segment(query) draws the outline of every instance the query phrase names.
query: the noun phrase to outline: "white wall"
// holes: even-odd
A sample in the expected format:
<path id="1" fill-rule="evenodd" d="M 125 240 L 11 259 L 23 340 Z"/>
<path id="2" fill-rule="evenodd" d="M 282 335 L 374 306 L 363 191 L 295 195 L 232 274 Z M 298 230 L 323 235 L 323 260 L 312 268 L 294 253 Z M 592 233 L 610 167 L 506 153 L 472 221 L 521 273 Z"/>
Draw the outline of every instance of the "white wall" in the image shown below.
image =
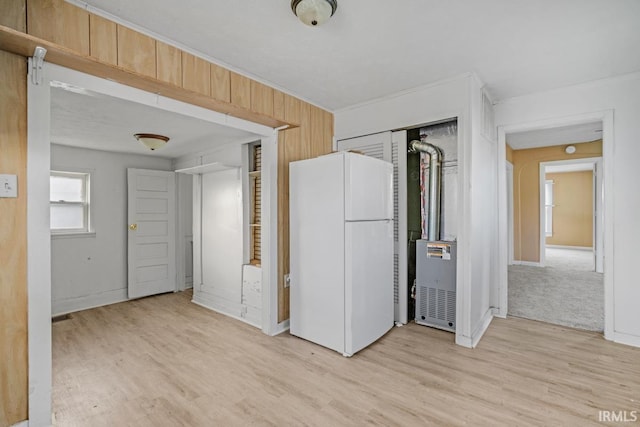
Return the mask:
<path id="1" fill-rule="evenodd" d="M 337 140 L 391 130 L 414 127 L 451 118 L 458 117 L 458 202 L 457 229 L 458 245 L 457 316 L 456 343 L 470 347 L 476 345 L 492 318 L 489 301 L 492 283 L 497 281 L 496 269 L 483 265 L 488 255 L 472 252 L 480 248 L 486 252 L 486 247 L 496 245 L 497 232 L 493 234 L 497 204 L 493 205 L 493 195 L 485 199 L 487 192 L 486 188 L 472 184 L 472 176 L 490 186 L 495 172 L 486 172 L 484 163 L 491 153 L 481 152 L 474 158 L 477 149 L 489 144 L 480 140 L 481 84 L 475 76 L 469 74 L 334 112 Z"/>
<path id="2" fill-rule="evenodd" d="M 510 126 L 555 120 L 609 110 L 613 110 L 614 126 L 610 141 L 605 140 L 604 158 L 605 180 L 609 173 L 613 182 L 605 182 L 605 189 L 613 190 L 610 195 L 605 194 L 605 221 L 612 223 L 611 229 L 605 229 L 605 245 L 612 245 L 612 251 L 605 251 L 605 280 L 612 280 L 613 293 L 604 299 L 613 312 L 610 339 L 634 345 L 640 346 L 640 311 L 637 306 L 640 299 L 640 288 L 637 277 L 638 249 L 640 199 L 636 185 L 640 179 L 638 160 L 640 156 L 640 72 L 624 76 L 501 101 L 495 105 L 497 126 Z M 607 159 L 608 143 L 613 144 L 610 148 L 611 157 Z"/>
<path id="3" fill-rule="evenodd" d="M 91 205 L 94 234 L 82 237 L 54 236 L 51 243 L 52 279 L 52 311 L 54 315 L 127 300 L 127 168 L 171 170 L 171 160 L 148 156 L 114 153 L 51 144 L 51 168 L 58 170 L 91 170 Z"/>

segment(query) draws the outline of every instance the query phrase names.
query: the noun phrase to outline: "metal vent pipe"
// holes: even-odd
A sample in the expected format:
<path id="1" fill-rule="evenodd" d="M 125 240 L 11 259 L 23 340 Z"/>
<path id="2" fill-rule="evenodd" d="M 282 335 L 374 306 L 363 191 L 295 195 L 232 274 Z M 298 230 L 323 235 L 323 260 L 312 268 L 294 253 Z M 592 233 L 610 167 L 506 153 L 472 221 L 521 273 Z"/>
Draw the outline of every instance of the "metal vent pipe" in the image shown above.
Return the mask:
<path id="1" fill-rule="evenodd" d="M 441 193 L 441 170 L 443 154 L 439 148 L 422 140 L 412 140 L 408 145 L 409 152 L 419 152 L 428 154 L 430 158 L 429 165 L 429 199 L 428 222 L 428 241 L 436 241 L 440 240 L 440 233 Z"/>

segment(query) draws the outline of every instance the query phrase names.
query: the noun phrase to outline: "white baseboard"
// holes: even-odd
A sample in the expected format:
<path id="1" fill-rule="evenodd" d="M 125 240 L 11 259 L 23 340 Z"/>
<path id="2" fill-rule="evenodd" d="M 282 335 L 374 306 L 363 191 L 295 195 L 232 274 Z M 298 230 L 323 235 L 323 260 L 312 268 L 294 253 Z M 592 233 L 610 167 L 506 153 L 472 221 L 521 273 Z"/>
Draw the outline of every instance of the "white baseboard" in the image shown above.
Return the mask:
<path id="1" fill-rule="evenodd" d="M 129 300 L 126 288 L 123 288 L 90 295 L 75 298 L 61 299 L 52 301 L 52 316 L 57 316 L 79 311 L 103 306 L 126 301 Z"/>
<path id="2" fill-rule="evenodd" d="M 489 308 L 485 313 L 482 318 L 478 323 L 471 335 L 471 337 L 463 336 L 457 333 L 455 338 L 456 344 L 464 347 L 471 348 L 475 348 L 488 328 L 493 318 L 493 308 Z"/>
<path id="3" fill-rule="evenodd" d="M 640 347 L 640 337 L 633 335 L 618 332 L 614 332 L 611 336 L 605 335 L 605 339 L 618 343 L 635 347 Z"/>
<path id="4" fill-rule="evenodd" d="M 11 426 L 12 427 L 28 427 L 29 425 L 29 424 L 28 420 L 25 420 Z"/>
<path id="5" fill-rule="evenodd" d="M 220 298 L 208 295 L 204 292 L 194 292 L 192 302 L 195 304 L 224 315 L 241 321 L 257 328 L 261 328 L 261 315 L 260 311 L 254 308 Z M 243 308 L 245 307 L 246 311 L 243 316 Z"/>
<path id="6" fill-rule="evenodd" d="M 593 251 L 592 247 L 573 246 L 561 245 L 547 245 L 549 244 L 545 245 L 546 248 L 559 249 L 569 249 L 576 250 L 589 251 Z"/>
<path id="7" fill-rule="evenodd" d="M 493 309 L 490 308 L 485 314 L 472 334 L 472 347 L 475 348 L 484 334 L 488 328 L 490 324 L 493 319 Z"/>
<path id="8" fill-rule="evenodd" d="M 276 329 L 275 330 L 271 335 L 271 336 L 275 336 L 280 334 L 289 330 L 290 326 L 290 320 L 288 319 L 278 324 Z"/>
<path id="9" fill-rule="evenodd" d="M 542 267 L 542 264 L 539 262 L 532 262 L 528 261 L 514 260 L 512 264 L 515 265 L 533 266 L 538 267 Z"/>
<path id="10" fill-rule="evenodd" d="M 493 317 L 503 318 L 503 319 L 507 317 L 506 310 L 503 314 L 502 312 L 503 311 L 499 308 L 492 307 L 491 309 Z"/>

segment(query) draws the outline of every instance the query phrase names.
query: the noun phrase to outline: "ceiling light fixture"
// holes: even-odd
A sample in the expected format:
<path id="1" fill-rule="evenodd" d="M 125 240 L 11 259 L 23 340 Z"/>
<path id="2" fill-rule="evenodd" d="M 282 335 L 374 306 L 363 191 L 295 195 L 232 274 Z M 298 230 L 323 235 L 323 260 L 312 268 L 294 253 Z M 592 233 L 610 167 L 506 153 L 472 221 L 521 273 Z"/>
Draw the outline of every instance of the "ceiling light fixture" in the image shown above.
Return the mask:
<path id="1" fill-rule="evenodd" d="M 162 135 L 153 134 L 145 133 L 134 134 L 134 137 L 148 148 L 153 151 L 160 148 L 164 147 L 170 138 Z"/>
<path id="2" fill-rule="evenodd" d="M 576 147 L 572 145 L 570 145 L 565 148 L 565 152 L 568 154 L 574 154 L 576 151 Z"/>
<path id="3" fill-rule="evenodd" d="M 319 26 L 326 22 L 335 12 L 337 8 L 337 0 L 292 0 L 291 5 L 294 14 L 305 24 L 311 26 Z"/>

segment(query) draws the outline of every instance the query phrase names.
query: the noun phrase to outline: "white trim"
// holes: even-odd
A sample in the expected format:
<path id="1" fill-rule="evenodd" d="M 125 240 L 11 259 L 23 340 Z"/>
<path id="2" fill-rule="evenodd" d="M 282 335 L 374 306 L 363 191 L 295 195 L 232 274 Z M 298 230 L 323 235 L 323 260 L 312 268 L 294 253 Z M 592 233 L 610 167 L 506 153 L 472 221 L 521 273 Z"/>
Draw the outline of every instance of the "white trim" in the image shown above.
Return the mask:
<path id="1" fill-rule="evenodd" d="M 199 293 L 194 293 L 191 302 L 202 307 L 228 317 L 241 321 L 259 329 L 261 328 L 260 324 L 260 316 L 256 313 L 252 313 L 254 316 L 249 315 L 249 311 L 252 307 L 236 302 L 229 301 L 223 298 L 213 296 L 205 292 L 197 292 Z M 243 310 L 246 310 L 245 315 L 247 317 L 242 317 Z M 255 309 L 257 312 L 259 309 Z"/>
<path id="2" fill-rule="evenodd" d="M 499 310 L 500 316 L 507 316 L 508 290 L 507 257 L 508 245 L 507 236 L 506 205 L 507 201 L 505 181 L 506 177 L 506 133 L 540 129 L 546 129 L 574 124 L 587 123 L 600 120 L 603 124 L 603 161 L 604 203 L 602 214 L 606 239 L 603 243 L 604 247 L 604 259 L 609 261 L 604 264 L 604 338 L 615 341 L 615 330 L 614 281 L 612 264 L 613 260 L 614 236 L 613 212 L 614 206 L 614 145 L 614 110 L 605 110 L 597 112 L 574 115 L 517 124 L 503 125 L 498 127 L 498 158 L 499 184 L 498 188 L 499 210 L 499 277 L 498 288 L 501 304 Z M 636 78 L 640 73 L 632 73 Z"/>
<path id="3" fill-rule="evenodd" d="M 27 189 L 27 268 L 28 316 L 28 386 L 29 391 L 28 416 L 31 424 L 39 426 L 51 425 L 52 403 L 52 348 L 51 325 L 51 244 L 49 224 L 49 196 L 50 156 L 50 86 L 48 82 L 48 68 L 46 64 L 42 69 L 44 84 L 35 85 L 30 78 L 27 84 Z"/>
<path id="4" fill-rule="evenodd" d="M 513 198 L 514 190 L 514 182 L 513 178 L 514 168 L 512 162 L 506 161 L 506 167 L 507 171 L 506 175 L 507 195 L 507 224 L 508 228 L 507 232 L 508 244 L 508 264 L 512 265 L 514 261 L 514 196 Z"/>
<path id="5" fill-rule="evenodd" d="M 52 301 L 52 316 L 58 316 L 70 313 L 122 302 L 129 300 L 126 287 L 121 289 L 112 290 L 93 295 L 55 300 Z"/>
<path id="6" fill-rule="evenodd" d="M 544 267 L 541 263 L 537 262 L 525 261 L 517 260 L 513 260 L 512 266 L 513 265 L 520 265 L 529 266 L 540 267 Z"/>
<path id="7" fill-rule="evenodd" d="M 627 345 L 636 347 L 640 347 L 640 337 L 633 335 L 618 332 L 614 332 L 608 336 L 605 334 L 605 338 L 614 342 Z"/>
<path id="8" fill-rule="evenodd" d="M 262 235 L 261 250 L 262 258 L 261 262 L 262 274 L 262 331 L 268 335 L 275 335 L 283 331 L 278 323 L 278 268 L 277 264 L 278 244 L 277 239 L 278 221 L 278 131 L 274 130 L 269 137 L 262 138 L 261 142 L 262 158 L 262 171 L 261 175 L 262 183 L 262 200 L 261 213 Z"/>
<path id="9" fill-rule="evenodd" d="M 92 6 L 81 0 L 65 0 L 66 2 L 85 10 L 93 14 L 104 18 L 115 23 L 136 31 L 169 45 L 177 48 L 209 62 L 227 69 L 237 74 L 244 76 L 282 92 L 295 97 L 303 101 L 328 111 L 332 111 L 291 91 L 239 68 L 233 66 L 221 60 L 217 59 L 183 44 L 166 37 L 153 31 L 110 13 L 102 9 Z"/>
<path id="10" fill-rule="evenodd" d="M 145 91 L 110 80 L 105 79 L 45 62 L 51 86 L 82 93 L 88 91 L 125 100 L 166 111 L 177 113 L 212 123 L 237 129 L 263 136 L 273 133 L 272 128 L 184 102 Z"/>
<path id="11" fill-rule="evenodd" d="M 96 238 L 96 231 L 91 231 L 87 232 L 83 231 L 81 232 L 61 232 L 51 233 L 51 239 L 55 240 L 60 239 L 66 239 L 87 238 Z"/>
<path id="12" fill-rule="evenodd" d="M 398 243 L 398 287 L 399 309 L 399 322 L 402 324 L 407 324 L 409 319 L 408 306 L 408 244 L 407 227 L 408 229 L 407 206 L 407 130 L 392 132 L 392 143 L 397 144 L 398 156 Z"/>
<path id="13" fill-rule="evenodd" d="M 546 248 L 563 249 L 577 250 L 586 251 L 593 251 L 592 247 L 573 246 L 561 245 L 556 245 L 546 244 Z"/>
<path id="14" fill-rule="evenodd" d="M 25 420 L 11 426 L 12 427 L 28 427 L 29 425 L 29 421 L 27 420 Z"/>
<path id="15" fill-rule="evenodd" d="M 275 329 L 269 334 L 272 336 L 278 335 L 289 330 L 290 328 L 290 319 L 288 319 L 284 321 L 277 324 Z"/>
<path id="16" fill-rule="evenodd" d="M 495 310 L 494 308 L 489 308 L 485 313 L 482 318 L 477 327 L 470 336 L 463 336 L 457 333 L 456 334 L 455 342 L 458 345 L 469 348 L 475 348 L 478 344 L 481 339 L 491 323 L 493 319 Z"/>

